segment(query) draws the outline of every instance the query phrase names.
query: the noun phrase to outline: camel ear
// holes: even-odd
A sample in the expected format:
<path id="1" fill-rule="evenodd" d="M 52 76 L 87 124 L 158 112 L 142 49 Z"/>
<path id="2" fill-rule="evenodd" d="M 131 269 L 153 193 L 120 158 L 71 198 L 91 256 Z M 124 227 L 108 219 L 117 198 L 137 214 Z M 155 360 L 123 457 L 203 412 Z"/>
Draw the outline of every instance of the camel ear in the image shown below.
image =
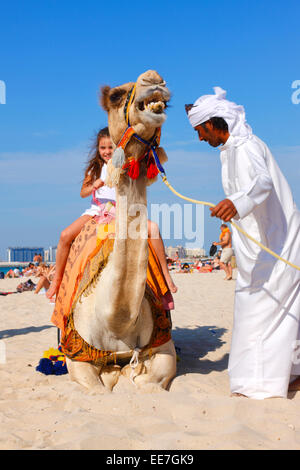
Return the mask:
<path id="1" fill-rule="evenodd" d="M 101 89 L 100 100 L 100 104 L 103 109 L 107 112 L 109 111 L 109 91 L 112 89 L 108 86 L 103 86 Z"/>
<path id="2" fill-rule="evenodd" d="M 111 89 L 109 95 L 109 101 L 111 106 L 115 107 L 119 107 L 124 99 L 127 92 L 124 88 L 118 87 Z"/>

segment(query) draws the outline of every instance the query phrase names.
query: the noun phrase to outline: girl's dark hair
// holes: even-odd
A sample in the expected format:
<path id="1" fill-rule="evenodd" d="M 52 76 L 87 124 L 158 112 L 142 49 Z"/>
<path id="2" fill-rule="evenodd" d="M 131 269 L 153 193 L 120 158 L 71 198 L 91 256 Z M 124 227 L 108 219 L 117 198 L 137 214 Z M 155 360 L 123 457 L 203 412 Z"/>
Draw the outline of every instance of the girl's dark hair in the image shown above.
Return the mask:
<path id="1" fill-rule="evenodd" d="M 86 165 L 84 172 L 84 179 L 88 178 L 87 184 L 89 184 L 99 178 L 100 178 L 101 172 L 104 162 L 100 156 L 99 149 L 99 143 L 101 138 L 106 137 L 110 137 L 108 126 L 104 128 L 99 130 L 99 131 L 95 137 L 89 153 L 89 158 Z"/>
<path id="2" fill-rule="evenodd" d="M 223 132 L 228 132 L 228 127 L 227 123 L 223 118 L 219 117 L 213 117 L 208 120 L 213 124 L 213 126 L 214 128 L 220 130 L 225 131 Z M 205 123 L 202 124 L 202 126 L 206 129 Z M 206 122 L 208 122 L 207 120 Z"/>

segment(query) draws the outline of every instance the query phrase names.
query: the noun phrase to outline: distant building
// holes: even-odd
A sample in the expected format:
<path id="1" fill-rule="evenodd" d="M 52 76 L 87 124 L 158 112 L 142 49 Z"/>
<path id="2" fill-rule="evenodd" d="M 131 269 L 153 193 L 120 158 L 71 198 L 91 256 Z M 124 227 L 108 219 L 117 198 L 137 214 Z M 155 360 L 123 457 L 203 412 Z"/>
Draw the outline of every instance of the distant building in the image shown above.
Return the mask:
<path id="1" fill-rule="evenodd" d="M 185 248 L 186 254 L 186 256 L 190 258 L 197 257 L 197 258 L 201 257 L 205 257 L 206 254 L 205 249 L 201 248 Z"/>
<path id="2" fill-rule="evenodd" d="M 204 248 L 190 248 L 184 247 L 179 245 L 179 246 L 174 247 L 170 246 L 166 248 L 166 254 L 169 258 L 173 259 L 176 257 L 176 253 L 178 252 L 178 256 L 180 259 L 189 258 L 194 258 L 205 257 L 206 253 Z"/>
<path id="3" fill-rule="evenodd" d="M 7 258 L 8 262 L 32 262 L 35 255 L 37 254 L 41 255 L 44 260 L 44 248 L 38 247 L 9 247 L 7 250 Z"/>
<path id="4" fill-rule="evenodd" d="M 50 246 L 49 249 L 44 250 L 44 260 L 45 262 L 54 263 L 56 262 L 56 257 L 57 249 L 56 245 L 55 247 Z"/>
<path id="5" fill-rule="evenodd" d="M 166 253 L 168 257 L 174 259 L 176 256 L 177 251 L 178 253 L 178 257 L 182 259 L 182 258 L 186 258 L 186 251 L 184 247 L 180 245 L 179 246 L 173 247 L 170 246 L 166 248 Z"/>

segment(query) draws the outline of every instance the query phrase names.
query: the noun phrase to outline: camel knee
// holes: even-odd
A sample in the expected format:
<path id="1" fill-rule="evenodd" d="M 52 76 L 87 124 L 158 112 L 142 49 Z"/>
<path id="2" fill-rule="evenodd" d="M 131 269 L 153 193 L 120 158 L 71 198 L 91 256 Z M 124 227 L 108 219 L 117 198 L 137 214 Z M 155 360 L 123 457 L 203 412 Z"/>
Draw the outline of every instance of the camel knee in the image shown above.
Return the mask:
<path id="1" fill-rule="evenodd" d="M 85 362 L 79 362 L 71 360 L 68 358 L 66 358 L 67 367 L 71 380 L 78 383 L 84 387 L 88 389 L 96 389 L 100 391 L 105 392 L 105 387 L 100 378 L 101 367 L 95 366 L 89 363 Z"/>

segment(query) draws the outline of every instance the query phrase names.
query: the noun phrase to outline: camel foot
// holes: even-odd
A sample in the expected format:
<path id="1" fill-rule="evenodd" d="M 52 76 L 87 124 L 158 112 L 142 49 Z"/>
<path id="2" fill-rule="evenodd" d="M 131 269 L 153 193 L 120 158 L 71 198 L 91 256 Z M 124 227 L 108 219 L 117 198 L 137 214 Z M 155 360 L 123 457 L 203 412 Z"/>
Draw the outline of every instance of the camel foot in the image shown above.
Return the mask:
<path id="1" fill-rule="evenodd" d="M 102 368 L 100 376 L 103 383 L 106 388 L 110 391 L 112 391 L 114 387 L 117 383 L 119 379 L 121 372 L 121 367 L 117 365 L 109 365 L 111 366 L 106 366 Z"/>

